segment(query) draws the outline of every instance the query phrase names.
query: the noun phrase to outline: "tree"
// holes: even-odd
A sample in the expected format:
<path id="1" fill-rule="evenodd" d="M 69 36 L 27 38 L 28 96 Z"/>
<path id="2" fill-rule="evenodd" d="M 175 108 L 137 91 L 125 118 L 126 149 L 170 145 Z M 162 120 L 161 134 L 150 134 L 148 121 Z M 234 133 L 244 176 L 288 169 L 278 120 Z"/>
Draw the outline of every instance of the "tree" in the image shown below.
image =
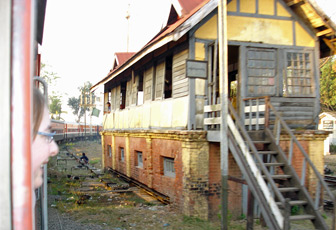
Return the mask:
<path id="1" fill-rule="evenodd" d="M 80 122 L 80 118 L 84 115 L 85 111 L 84 108 L 80 107 L 80 98 L 78 97 L 79 98 L 73 97 L 72 97 L 68 99 L 68 106 L 73 110 L 73 114 L 77 116 L 77 121 L 75 122 Z"/>
<path id="2" fill-rule="evenodd" d="M 77 122 L 80 122 L 81 117 L 83 117 L 85 113 L 85 108 L 86 109 L 86 111 L 90 111 L 90 107 L 85 107 L 87 108 L 82 107 L 81 104 L 82 103 L 93 104 L 94 102 L 89 101 L 91 100 L 89 96 L 90 94 L 90 89 L 92 85 L 93 84 L 88 81 L 88 82 L 85 82 L 83 86 L 78 87 L 79 92 L 79 96 L 77 97 L 72 97 L 68 99 L 68 106 L 73 110 L 73 114 L 77 116 Z M 84 99 L 84 95 L 86 95 L 86 102 Z M 81 102 L 81 98 L 82 96 L 82 100 Z"/>
<path id="3" fill-rule="evenodd" d="M 49 69 L 50 66 L 46 64 L 42 63 L 41 64 L 41 69 L 40 74 L 43 79 L 44 79 L 49 86 L 55 86 L 56 84 L 56 80 L 60 78 L 60 77 L 56 75 L 58 74 L 50 70 Z"/>
<path id="4" fill-rule="evenodd" d="M 52 119 L 61 120 L 62 108 L 61 97 L 54 95 L 53 96 L 49 96 L 50 101 L 49 108 L 51 115 L 51 117 Z"/>
<path id="5" fill-rule="evenodd" d="M 320 102 L 322 109 L 322 110 L 331 111 L 336 111 L 336 61 L 335 57 L 329 57 L 328 59 L 324 60 L 324 62 L 321 68 L 320 87 Z"/>
<path id="6" fill-rule="evenodd" d="M 57 79 L 61 78 L 56 73 L 51 70 L 49 65 L 42 63 L 41 62 L 41 66 L 40 77 L 44 79 L 48 86 L 49 96 L 49 109 L 51 114 L 51 118 L 54 119 L 61 120 L 61 113 L 65 113 L 62 109 L 62 97 L 59 92 L 56 92 Z"/>

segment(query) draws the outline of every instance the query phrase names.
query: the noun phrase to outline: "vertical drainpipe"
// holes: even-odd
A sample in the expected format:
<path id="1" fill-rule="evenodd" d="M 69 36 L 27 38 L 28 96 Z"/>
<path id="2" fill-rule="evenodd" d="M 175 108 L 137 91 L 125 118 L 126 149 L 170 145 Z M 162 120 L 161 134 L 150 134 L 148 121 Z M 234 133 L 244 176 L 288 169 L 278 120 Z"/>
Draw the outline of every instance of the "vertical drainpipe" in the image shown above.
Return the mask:
<path id="1" fill-rule="evenodd" d="M 228 130 L 227 124 L 228 110 L 228 72 L 227 65 L 228 61 L 227 52 L 228 51 L 227 46 L 227 0 L 219 0 L 218 3 L 218 29 L 219 51 L 219 68 L 220 90 L 221 114 L 220 142 L 221 168 L 221 178 L 222 184 L 221 189 L 222 189 L 221 193 L 222 215 L 222 220 L 221 229 L 228 230 L 228 138 L 227 134 Z"/>
<path id="2" fill-rule="evenodd" d="M 34 0 L 12 0 L 12 52 L 11 60 L 12 64 L 11 69 L 11 156 L 12 196 L 12 203 L 13 229 L 18 230 L 24 229 L 27 230 L 33 229 L 33 201 L 32 197 L 33 193 L 32 185 L 31 158 L 31 111 L 32 85 L 33 63 L 33 49 L 34 13 Z"/>

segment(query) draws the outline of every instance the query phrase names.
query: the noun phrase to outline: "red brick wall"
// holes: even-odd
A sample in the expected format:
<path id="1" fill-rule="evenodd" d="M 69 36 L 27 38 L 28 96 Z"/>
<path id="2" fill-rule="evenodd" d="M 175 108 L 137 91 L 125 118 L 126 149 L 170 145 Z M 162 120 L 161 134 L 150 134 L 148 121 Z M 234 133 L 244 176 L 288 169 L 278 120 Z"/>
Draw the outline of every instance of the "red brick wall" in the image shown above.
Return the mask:
<path id="1" fill-rule="evenodd" d="M 154 172 L 153 173 L 153 188 L 157 191 L 170 197 L 171 201 L 178 205 L 182 205 L 181 201 L 182 195 L 182 180 L 183 176 L 182 165 L 182 147 L 180 141 L 160 139 L 152 139 L 153 168 Z M 175 174 L 175 178 L 164 176 L 163 163 L 163 157 L 174 158 Z"/>
<path id="2" fill-rule="evenodd" d="M 112 157 L 109 156 L 108 148 L 108 144 L 112 149 L 112 141 L 111 136 L 104 136 L 104 157 L 105 167 L 109 167 L 112 168 Z"/>
<path id="3" fill-rule="evenodd" d="M 127 175 L 126 166 L 126 160 L 127 162 L 126 154 L 126 150 L 125 137 L 120 137 L 116 136 L 115 139 L 115 154 L 116 170 L 121 173 L 125 175 Z M 120 148 L 124 148 L 124 162 L 121 161 L 120 150 Z"/>
<path id="4" fill-rule="evenodd" d="M 147 150 L 147 146 L 146 139 L 142 138 L 130 138 L 130 155 L 131 173 L 131 177 L 144 184 L 148 185 L 148 168 L 151 164 L 148 160 L 148 154 L 150 154 L 151 153 Z M 143 164 L 143 168 L 138 167 L 137 160 L 137 151 L 138 151 L 142 152 Z"/>
<path id="5" fill-rule="evenodd" d="M 209 209 L 209 214 L 210 218 L 216 218 L 218 213 L 220 212 L 220 206 L 221 196 L 220 198 L 221 190 L 221 183 L 220 148 L 220 143 L 210 143 L 209 148 Z M 242 184 L 235 182 L 229 180 L 229 188 L 228 199 L 229 207 L 230 211 L 233 216 L 239 216 L 242 212 Z M 241 178 L 242 174 L 231 153 L 229 155 L 229 175 L 234 177 Z"/>

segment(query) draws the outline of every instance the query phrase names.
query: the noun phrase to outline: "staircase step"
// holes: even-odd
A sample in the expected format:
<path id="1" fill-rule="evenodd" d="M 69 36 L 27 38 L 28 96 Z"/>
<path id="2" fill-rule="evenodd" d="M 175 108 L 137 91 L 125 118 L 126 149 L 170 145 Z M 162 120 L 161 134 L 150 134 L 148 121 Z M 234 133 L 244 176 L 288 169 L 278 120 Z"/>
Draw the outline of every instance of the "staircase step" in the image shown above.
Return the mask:
<path id="1" fill-rule="evenodd" d="M 281 192 L 294 192 L 299 191 L 299 188 L 295 187 L 285 187 L 281 188 L 279 188 L 277 189 Z"/>
<path id="2" fill-rule="evenodd" d="M 301 200 L 291 200 L 293 201 L 289 201 L 290 206 L 296 206 L 303 205 L 307 204 L 307 201 Z M 281 202 L 277 202 L 275 203 L 279 206 L 282 206 L 282 203 Z"/>
<path id="3" fill-rule="evenodd" d="M 253 140 L 251 141 L 255 144 L 269 144 L 272 142 L 265 140 Z"/>
<path id="4" fill-rule="evenodd" d="M 277 152 L 275 151 L 258 151 L 259 154 L 277 154 Z M 251 151 L 251 153 L 252 153 L 252 152 Z"/>
<path id="5" fill-rule="evenodd" d="M 277 175 L 272 175 L 270 176 L 274 179 L 287 179 L 293 177 L 291 175 L 281 174 Z M 265 178 L 265 175 L 263 175 L 263 178 Z"/>
<path id="6" fill-rule="evenodd" d="M 286 164 L 282 163 L 264 163 L 264 165 L 269 167 L 272 166 L 283 166 Z"/>
<path id="7" fill-rule="evenodd" d="M 307 214 L 303 215 L 298 215 L 290 216 L 290 221 L 306 220 L 310 220 L 315 219 L 315 216 L 314 215 L 310 215 Z"/>

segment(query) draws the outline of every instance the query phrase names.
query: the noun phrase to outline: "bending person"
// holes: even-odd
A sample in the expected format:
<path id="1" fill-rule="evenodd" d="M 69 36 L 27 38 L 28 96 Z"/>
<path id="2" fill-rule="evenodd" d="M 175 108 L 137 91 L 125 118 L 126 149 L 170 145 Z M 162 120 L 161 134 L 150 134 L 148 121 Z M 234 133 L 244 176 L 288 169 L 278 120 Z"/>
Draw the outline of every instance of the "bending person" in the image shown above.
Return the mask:
<path id="1" fill-rule="evenodd" d="M 83 151 L 82 156 L 81 158 L 80 156 L 80 162 L 85 163 L 83 164 L 87 164 L 89 161 L 89 160 L 85 153 Z"/>

